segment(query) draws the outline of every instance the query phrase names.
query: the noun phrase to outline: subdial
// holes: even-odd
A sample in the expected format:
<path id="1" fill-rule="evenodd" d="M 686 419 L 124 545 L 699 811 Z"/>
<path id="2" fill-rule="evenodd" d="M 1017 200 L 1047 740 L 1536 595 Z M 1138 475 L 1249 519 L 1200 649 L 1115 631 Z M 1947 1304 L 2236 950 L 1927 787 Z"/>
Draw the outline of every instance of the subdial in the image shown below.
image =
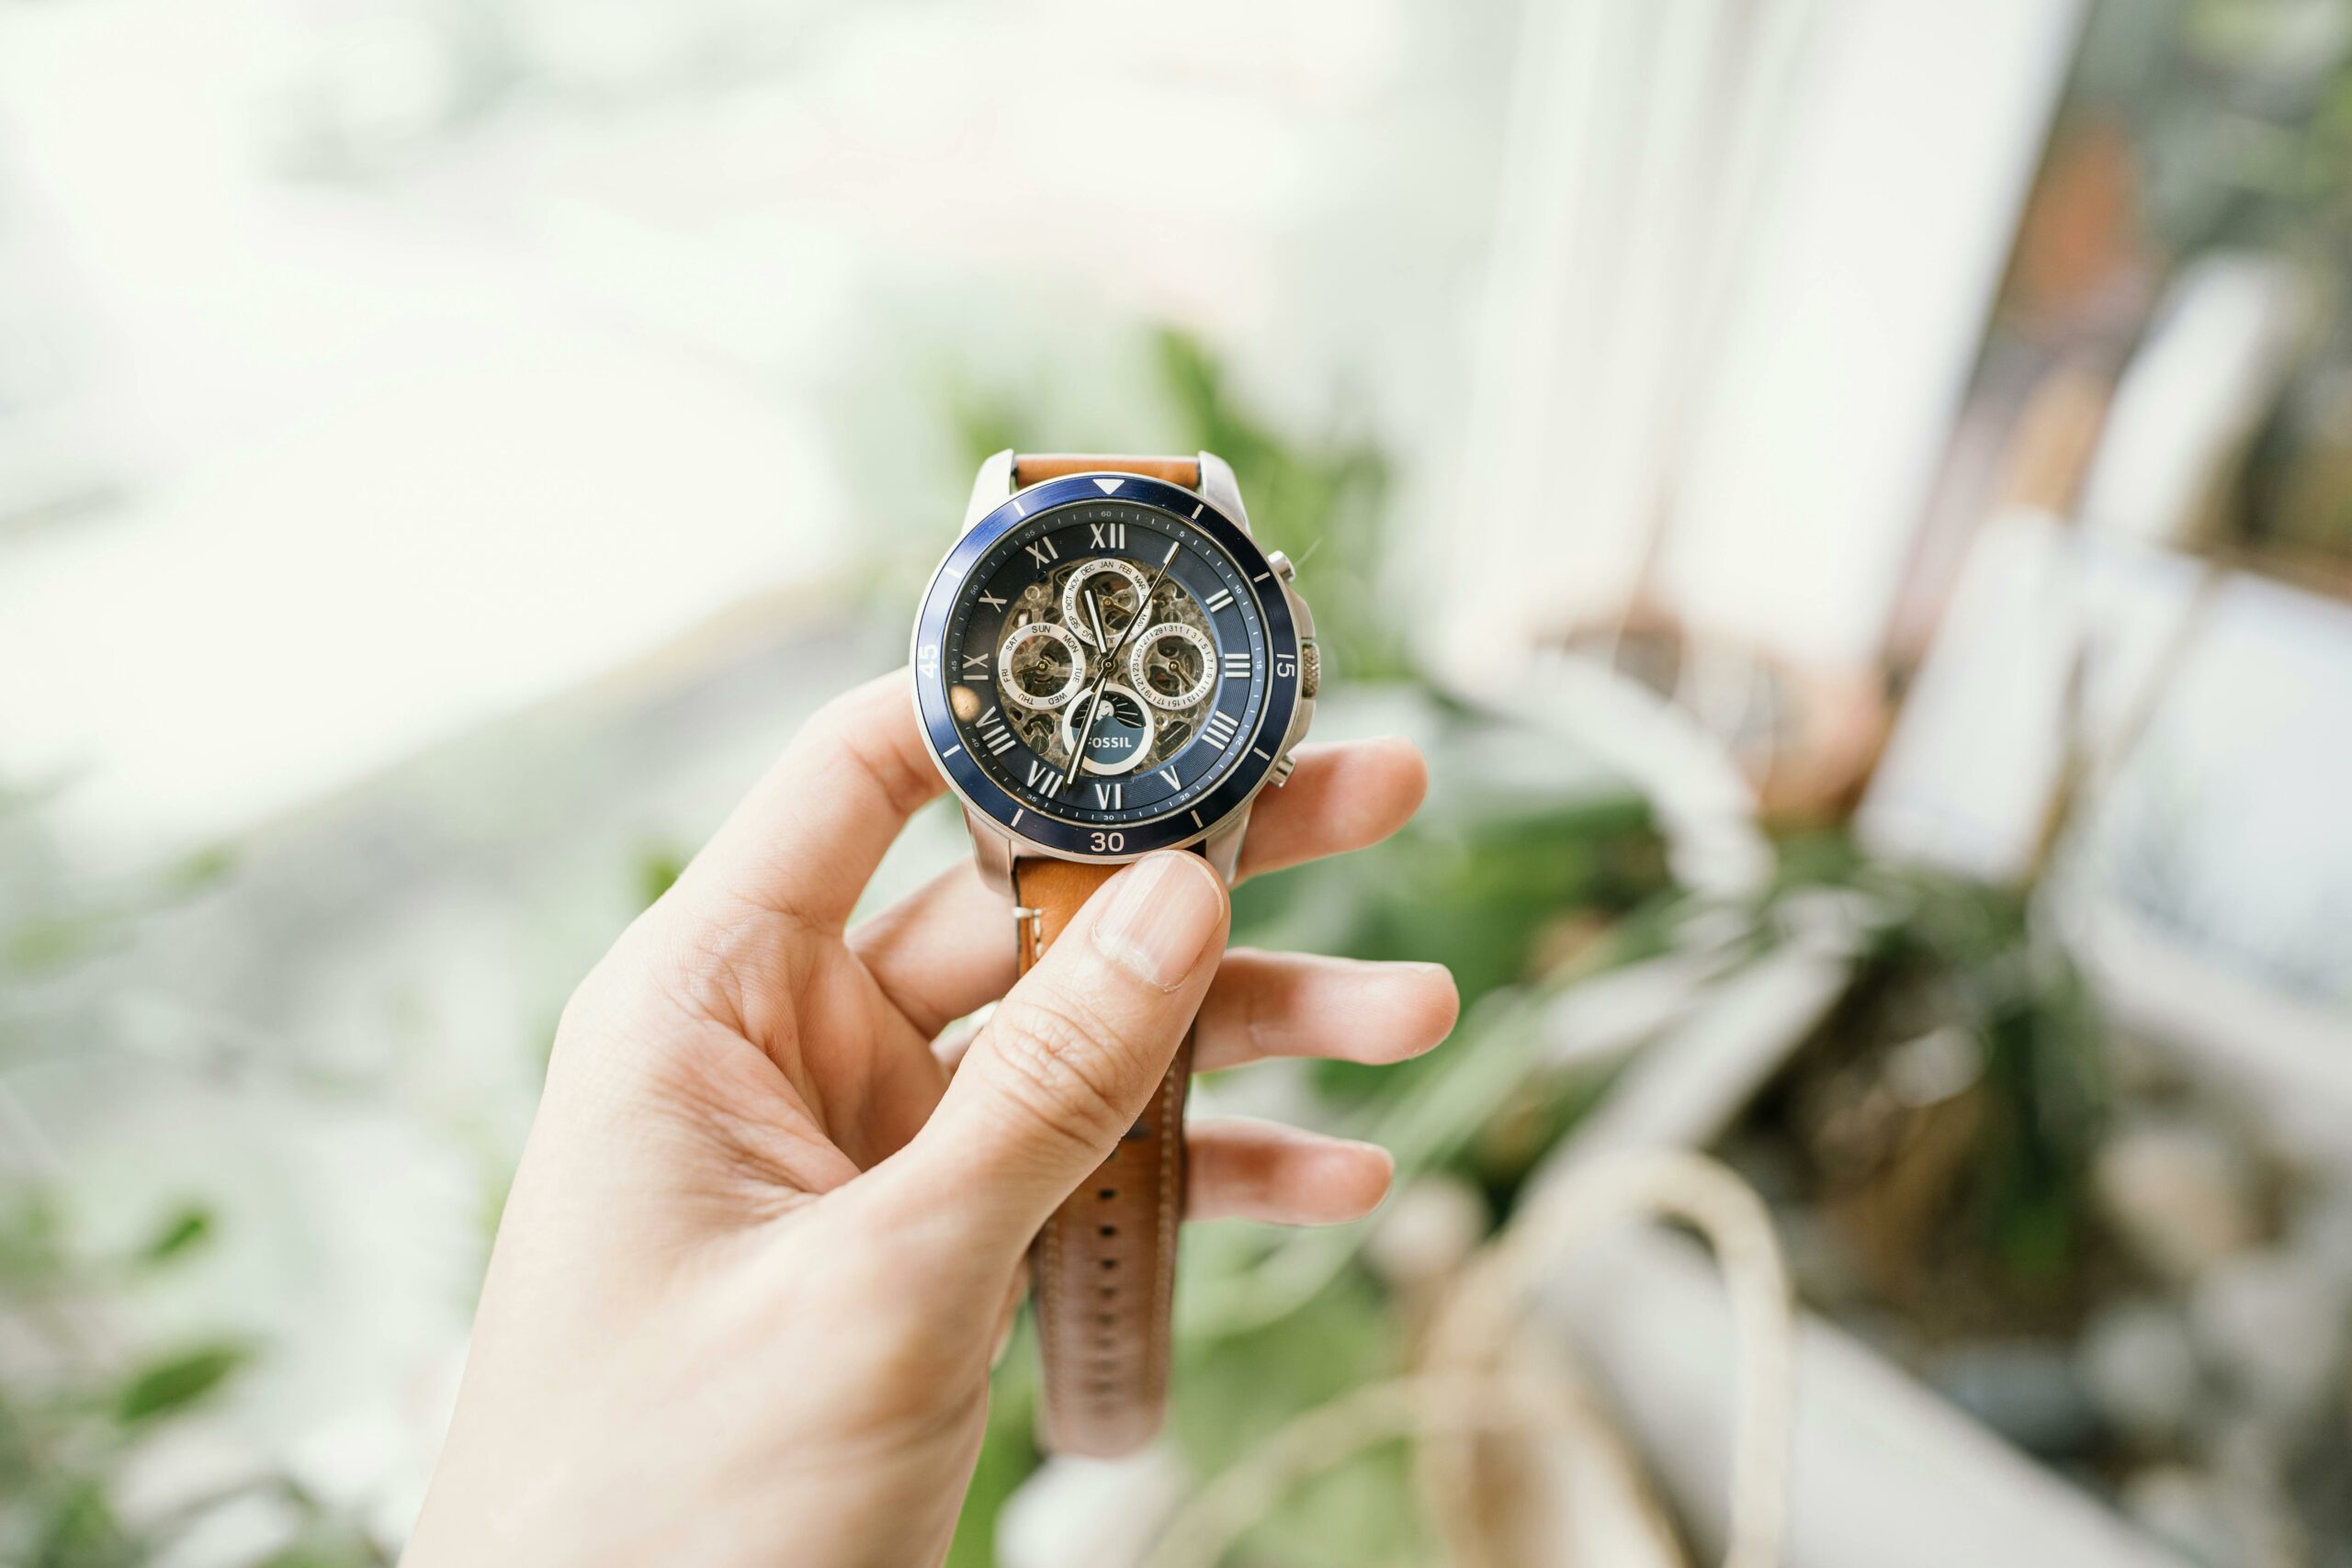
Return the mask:
<path id="1" fill-rule="evenodd" d="M 999 685 L 1008 702 L 1036 712 L 1050 712 L 1065 705 L 1084 687 L 1086 677 L 1086 651 L 1067 628 L 1047 621 L 1032 621 L 1014 629 L 1002 642 L 999 655 Z"/>
<path id="2" fill-rule="evenodd" d="M 1146 702 L 1165 711 L 1187 708 L 1207 694 L 1214 682 L 1216 666 L 1214 646 L 1205 633 L 1183 622 L 1166 621 L 1138 632 L 1125 664 L 1135 690 Z"/>
<path id="3" fill-rule="evenodd" d="M 1149 581 L 1136 565 L 1117 557 L 1101 557 L 1082 563 L 1069 574 L 1063 586 L 1061 605 L 1064 623 L 1085 643 L 1101 648 L 1107 645 L 1097 640 L 1089 604 L 1100 616 L 1102 634 L 1113 645 L 1141 612 Z"/>
<path id="4" fill-rule="evenodd" d="M 1158 725 L 1152 711 L 1128 688 L 1116 682 L 1104 684 L 1100 699 L 1100 707 L 1087 737 L 1083 771 L 1090 774 L 1122 774 L 1134 771 L 1151 752 Z M 1086 717 L 1087 703 L 1076 702 L 1063 712 L 1058 728 L 1065 759 L 1076 746 L 1078 727 Z"/>

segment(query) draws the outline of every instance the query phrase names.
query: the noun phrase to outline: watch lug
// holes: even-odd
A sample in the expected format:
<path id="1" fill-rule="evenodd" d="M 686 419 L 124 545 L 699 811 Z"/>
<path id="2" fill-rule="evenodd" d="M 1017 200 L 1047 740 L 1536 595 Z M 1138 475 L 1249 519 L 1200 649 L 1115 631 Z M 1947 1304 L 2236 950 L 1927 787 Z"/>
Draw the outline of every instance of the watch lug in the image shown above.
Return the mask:
<path id="1" fill-rule="evenodd" d="M 1229 465 L 1220 457 L 1204 450 L 1197 454 L 1203 496 L 1247 533 L 1251 531 L 1236 478 Z"/>
<path id="2" fill-rule="evenodd" d="M 972 487 L 960 532 L 967 533 L 1011 495 L 1014 456 L 1013 449 L 1008 448 L 991 455 L 980 464 Z"/>
<path id="3" fill-rule="evenodd" d="M 1010 903 L 1013 897 L 1012 867 L 1015 851 L 1010 835 L 967 805 L 965 811 L 966 822 L 972 840 L 976 867 L 985 887 Z"/>
<path id="4" fill-rule="evenodd" d="M 1247 830 L 1251 807 L 1243 807 L 1202 840 L 1202 852 L 1228 886 L 1235 881 L 1238 858 Z"/>

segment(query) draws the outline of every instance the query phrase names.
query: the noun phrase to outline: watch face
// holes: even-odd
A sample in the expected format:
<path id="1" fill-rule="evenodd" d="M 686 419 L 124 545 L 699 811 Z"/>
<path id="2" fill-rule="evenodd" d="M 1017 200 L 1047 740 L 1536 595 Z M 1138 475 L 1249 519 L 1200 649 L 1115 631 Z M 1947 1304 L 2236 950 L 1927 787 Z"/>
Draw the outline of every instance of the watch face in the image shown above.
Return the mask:
<path id="1" fill-rule="evenodd" d="M 934 578 L 919 613 L 915 641 L 918 704 L 933 751 L 964 799 L 1015 833 L 1070 854 L 1130 857 L 1200 837 L 1244 802 L 1268 774 L 1297 705 L 1297 643 L 1285 599 L 1264 557 L 1241 529 L 1207 507 L 1197 494 L 1155 479 L 1106 474 L 1072 476 L 1023 491 L 967 532 Z"/>

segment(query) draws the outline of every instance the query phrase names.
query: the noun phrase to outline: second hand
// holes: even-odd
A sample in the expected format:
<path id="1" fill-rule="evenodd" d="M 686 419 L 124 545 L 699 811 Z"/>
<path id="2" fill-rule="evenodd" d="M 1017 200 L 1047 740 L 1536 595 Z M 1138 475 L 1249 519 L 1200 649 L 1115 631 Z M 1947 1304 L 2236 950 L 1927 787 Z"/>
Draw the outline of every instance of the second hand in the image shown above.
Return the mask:
<path id="1" fill-rule="evenodd" d="M 1056 794 L 1066 792 L 1074 784 L 1092 727 L 1098 715 L 1101 696 L 1114 663 L 1114 656 L 1106 650 L 1102 665 L 1089 694 L 1085 720 L 1076 733 L 1069 766 L 1057 784 Z M 1093 626 L 1097 647 L 1103 646 L 1108 640 L 1104 632 L 1097 597 L 1089 592 L 1084 598 Z"/>

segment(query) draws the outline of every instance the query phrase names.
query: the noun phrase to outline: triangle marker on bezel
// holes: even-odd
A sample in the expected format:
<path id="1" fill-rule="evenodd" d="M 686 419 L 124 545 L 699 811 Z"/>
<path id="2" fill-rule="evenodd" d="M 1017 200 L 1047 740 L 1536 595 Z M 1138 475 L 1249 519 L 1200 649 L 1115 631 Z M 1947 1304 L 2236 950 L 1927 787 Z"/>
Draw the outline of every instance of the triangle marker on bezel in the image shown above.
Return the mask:
<path id="1" fill-rule="evenodd" d="M 1102 491 L 1106 494 L 1114 493 L 1120 488 L 1124 481 L 1114 478 L 1098 478 L 1093 480 Z"/>

